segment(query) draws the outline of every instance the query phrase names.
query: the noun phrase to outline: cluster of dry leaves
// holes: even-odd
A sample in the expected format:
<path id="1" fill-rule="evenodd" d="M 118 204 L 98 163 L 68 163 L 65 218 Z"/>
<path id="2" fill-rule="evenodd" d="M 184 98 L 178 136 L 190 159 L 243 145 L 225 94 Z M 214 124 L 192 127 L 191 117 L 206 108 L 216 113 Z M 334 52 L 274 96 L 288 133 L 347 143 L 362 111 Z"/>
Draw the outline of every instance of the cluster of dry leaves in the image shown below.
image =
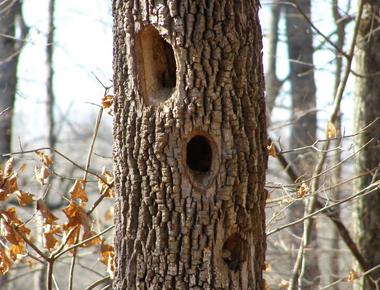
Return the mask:
<path id="1" fill-rule="evenodd" d="M 100 261 L 106 265 L 108 273 L 113 276 L 114 268 L 113 264 L 114 254 L 113 246 L 106 243 L 102 237 L 93 230 L 93 222 L 89 213 L 86 209 L 88 200 L 84 180 L 76 180 L 67 195 L 68 205 L 62 210 L 65 216 L 64 220 L 60 221 L 49 209 L 43 199 L 38 199 L 33 194 L 19 190 L 17 181 L 18 173 L 24 171 L 24 165 L 17 170 L 14 169 L 14 159 L 10 158 L 0 172 L 0 202 L 6 206 L 8 200 L 15 197 L 20 207 L 35 206 L 35 213 L 42 217 L 43 224 L 42 245 L 37 245 L 31 231 L 27 226 L 34 218 L 24 222 L 17 213 L 16 207 L 0 207 L 0 275 L 7 273 L 13 264 L 27 257 L 33 258 L 37 254 L 39 259 L 47 262 L 53 262 L 65 252 L 69 252 L 78 247 L 88 247 L 97 245 L 100 250 Z M 49 174 L 49 167 L 53 163 L 50 157 L 42 152 L 36 152 L 41 164 L 35 168 L 35 177 L 42 185 L 46 184 Z M 101 194 L 101 198 L 113 196 L 112 189 L 112 175 L 105 170 L 99 177 L 98 186 Z"/>

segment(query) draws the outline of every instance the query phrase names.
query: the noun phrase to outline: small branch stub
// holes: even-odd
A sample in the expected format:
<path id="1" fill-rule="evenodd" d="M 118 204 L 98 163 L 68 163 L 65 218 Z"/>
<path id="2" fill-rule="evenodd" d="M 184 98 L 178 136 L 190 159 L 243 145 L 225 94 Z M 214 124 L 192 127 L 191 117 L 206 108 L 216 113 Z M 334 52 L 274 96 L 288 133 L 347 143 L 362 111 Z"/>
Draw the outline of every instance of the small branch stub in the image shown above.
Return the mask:
<path id="1" fill-rule="evenodd" d="M 139 77 L 141 90 L 143 95 L 144 103 L 147 105 L 156 105 L 168 99 L 171 95 L 176 85 L 176 63 L 173 49 L 171 45 L 159 34 L 158 30 L 151 25 L 150 25 L 143 28 L 141 32 L 137 35 L 135 48 L 135 52 L 137 63 L 137 72 Z"/>

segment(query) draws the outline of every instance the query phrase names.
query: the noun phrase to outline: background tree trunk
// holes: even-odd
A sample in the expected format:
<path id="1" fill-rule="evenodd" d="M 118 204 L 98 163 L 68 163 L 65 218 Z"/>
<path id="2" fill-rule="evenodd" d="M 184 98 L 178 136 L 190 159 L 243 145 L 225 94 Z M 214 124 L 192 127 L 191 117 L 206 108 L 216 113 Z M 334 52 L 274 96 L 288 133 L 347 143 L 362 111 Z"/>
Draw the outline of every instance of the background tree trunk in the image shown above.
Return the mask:
<path id="1" fill-rule="evenodd" d="M 271 17 L 269 33 L 268 54 L 268 66 L 267 72 L 265 77 L 266 91 L 267 125 L 270 126 L 271 116 L 275 103 L 281 88 L 282 82 L 278 79 L 277 74 L 277 50 L 279 39 L 279 24 L 281 7 L 280 6 L 279 0 L 274 0 L 271 7 Z"/>
<path id="2" fill-rule="evenodd" d="M 359 130 L 379 117 L 380 101 L 380 94 L 379 87 L 380 78 L 379 74 L 380 62 L 380 35 L 379 30 L 380 26 L 379 19 L 380 5 L 375 1 L 369 1 L 364 4 L 360 31 L 357 44 L 356 61 L 356 69 L 357 73 L 365 77 L 357 77 L 356 82 L 355 117 L 355 124 L 356 130 Z M 361 251 L 369 266 L 373 267 L 380 264 L 380 241 L 379 237 L 380 227 L 380 189 L 357 200 L 354 220 L 356 225 L 356 235 L 358 244 Z M 373 138 L 374 140 L 364 150 L 360 151 L 356 159 L 356 174 L 366 173 L 368 174 L 356 179 L 355 187 L 355 191 L 359 190 L 366 187 L 374 181 L 379 179 L 377 171 L 380 163 L 380 149 L 379 145 L 380 127 L 380 121 L 378 121 L 362 134 L 357 135 L 356 144 L 359 148 Z M 362 280 L 354 285 L 356 289 L 370 289 L 366 281 Z M 379 287 L 380 270 L 372 272 L 371 276 L 378 281 L 377 286 Z"/>
<path id="3" fill-rule="evenodd" d="M 21 2 L 13 0 L 5 0 L 1 2 L 0 17 L 0 163 L 5 160 L 1 155 L 11 152 L 11 144 L 12 122 L 14 103 L 16 93 L 17 79 L 17 69 L 18 59 L 22 46 L 22 41 L 16 39 L 16 28 L 19 28 L 20 35 L 19 36 L 21 40 L 27 35 L 27 29 L 23 21 L 21 10 Z M 5 290 L 11 287 L 7 279 L 8 275 L 2 275 L 0 278 L 0 288 Z"/>
<path id="4" fill-rule="evenodd" d="M 20 28 L 20 34 L 19 36 L 22 40 L 26 33 L 26 28 L 21 15 L 21 5 L 20 1 L 9 0 L 5 0 L 1 2 L 0 19 L 0 162 L 2 159 L 1 155 L 11 152 L 11 141 L 12 123 L 13 109 L 16 92 L 17 78 L 17 66 L 19 54 L 22 46 L 20 41 L 16 39 L 16 28 Z"/>
<path id="5" fill-rule="evenodd" d="M 330 255 L 330 274 L 329 282 L 332 283 L 336 280 L 336 277 L 340 277 L 339 263 L 340 259 L 340 247 L 339 242 L 340 238 L 338 229 L 336 227 L 332 227 L 331 249 L 333 249 Z M 343 14 L 339 5 L 339 0 L 333 0 L 332 7 L 332 12 L 337 30 L 336 34 L 337 38 L 335 45 L 342 51 L 344 51 L 345 33 L 345 29 L 347 22 L 343 20 Z M 343 59 L 340 52 L 336 50 L 336 66 L 335 73 L 334 96 L 336 96 L 339 85 L 342 79 L 343 63 Z M 338 184 L 342 178 L 342 167 L 338 166 L 333 172 L 332 178 L 333 180 L 333 184 Z M 342 119 L 340 109 L 335 125 L 337 132 L 342 132 Z M 336 150 L 332 162 L 334 164 L 338 164 L 342 159 L 342 154 L 340 150 Z M 341 190 L 342 192 L 341 186 L 337 186 L 334 191 L 334 198 L 339 201 L 342 197 Z M 333 147 L 338 148 L 340 145 L 341 140 L 337 139 L 334 143 Z M 340 208 L 338 205 L 334 210 L 337 214 L 340 218 Z M 330 288 L 333 290 L 338 290 L 340 285 L 335 285 Z"/>
<path id="6" fill-rule="evenodd" d="M 114 158 L 115 184 L 118 194 L 115 210 L 116 235 L 115 239 L 116 265 L 114 289 L 264 289 L 262 274 L 265 251 L 265 219 L 264 208 L 266 196 L 264 185 L 267 160 L 263 70 L 261 55 L 261 33 L 258 18 L 259 1 L 167 1 L 167 5 L 152 1 L 113 1 L 114 25 L 114 86 L 115 90 L 114 115 Z"/>
<path id="7" fill-rule="evenodd" d="M 291 118 L 292 122 L 290 141 L 290 148 L 297 148 L 312 144 L 316 139 L 317 127 L 316 104 L 316 88 L 314 78 L 313 55 L 313 40 L 311 26 L 297 10 L 293 5 L 286 2 L 284 6 L 286 13 L 286 31 L 288 40 L 289 70 L 291 86 L 292 105 Z M 318 265 L 317 240 L 316 226 L 314 224 L 311 237 L 310 248 L 307 252 L 306 261 L 308 265 L 304 276 L 306 280 L 301 289 L 315 289 L 318 284 L 320 274 Z M 305 173 L 304 175 L 298 174 L 303 178 L 311 177 L 315 164 L 314 156 L 310 150 L 304 154 L 295 153 L 291 155 L 291 160 L 297 170 Z M 304 214 L 304 207 L 301 202 L 297 202 L 291 206 L 289 212 L 291 220 L 301 218 Z M 311 0 L 300 0 L 296 2 L 299 8 L 307 15 L 311 17 Z M 293 227 L 293 232 L 296 236 L 301 237 L 304 225 L 300 224 Z M 300 240 L 295 240 L 296 247 L 298 247 Z"/>

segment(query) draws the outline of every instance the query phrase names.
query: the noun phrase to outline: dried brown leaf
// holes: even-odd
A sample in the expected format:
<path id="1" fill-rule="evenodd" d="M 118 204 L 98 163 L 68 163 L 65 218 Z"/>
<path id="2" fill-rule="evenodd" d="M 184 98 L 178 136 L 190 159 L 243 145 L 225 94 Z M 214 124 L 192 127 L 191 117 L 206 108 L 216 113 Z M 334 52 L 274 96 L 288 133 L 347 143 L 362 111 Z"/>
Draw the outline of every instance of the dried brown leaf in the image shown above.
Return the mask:
<path id="1" fill-rule="evenodd" d="M 87 247 L 95 245 L 100 244 L 102 241 L 100 237 L 97 237 L 83 244 L 82 243 L 82 247 Z M 97 233 L 93 231 L 84 231 L 82 238 L 82 240 L 85 240 L 90 238 L 96 235 Z"/>
<path id="2" fill-rule="evenodd" d="M 334 124 L 329 121 L 327 125 L 327 137 L 330 139 L 336 138 L 337 134 L 337 130 Z"/>
<path id="3" fill-rule="evenodd" d="M 114 266 L 114 247 L 108 244 L 105 243 L 101 245 L 101 249 L 100 250 L 102 258 L 100 259 L 102 263 L 106 265 L 107 267 L 107 271 L 110 275 L 111 279 L 114 277 L 114 273 L 115 269 Z"/>
<path id="4" fill-rule="evenodd" d="M 43 220 L 44 224 L 48 224 L 53 225 L 56 221 L 58 218 L 50 211 L 45 203 L 42 199 L 38 199 L 36 203 L 37 205 L 37 211 L 39 211 L 43 218 Z"/>
<path id="5" fill-rule="evenodd" d="M 306 183 L 302 183 L 298 189 L 297 194 L 297 198 L 302 198 L 309 194 L 310 190 L 307 184 Z"/>
<path id="6" fill-rule="evenodd" d="M 11 267 L 12 263 L 13 263 L 9 258 L 4 247 L 0 244 L 0 276 L 3 275 L 8 272 L 10 267 Z"/>
<path id="7" fill-rule="evenodd" d="M 35 176 L 37 180 L 41 185 L 45 185 L 48 177 L 49 177 L 49 170 L 47 166 L 43 165 L 39 168 L 36 165 L 35 168 Z"/>
<path id="8" fill-rule="evenodd" d="M 28 165 L 24 163 L 20 166 L 19 171 L 21 172 L 25 172 L 27 170 L 28 166 Z"/>
<path id="9" fill-rule="evenodd" d="M 44 166 L 48 167 L 53 164 L 53 161 L 50 156 L 41 151 L 37 151 L 36 153 L 38 157 L 43 164 Z"/>
<path id="10" fill-rule="evenodd" d="M 357 279 L 358 277 L 359 279 L 359 276 L 357 272 L 353 270 L 351 270 L 348 275 L 347 277 L 347 281 L 350 282 L 351 282 Z"/>
<path id="11" fill-rule="evenodd" d="M 105 168 L 102 169 L 102 174 L 100 175 L 102 179 L 99 178 L 98 181 L 98 187 L 101 193 L 102 192 L 105 197 L 114 197 L 114 194 L 112 189 L 109 185 L 113 183 L 113 175 Z"/>
<path id="12" fill-rule="evenodd" d="M 5 178 L 9 177 L 12 173 L 14 165 L 14 158 L 12 157 L 8 159 L 6 163 L 4 168 L 4 172 L 3 174 Z"/>
<path id="13" fill-rule="evenodd" d="M 74 184 L 70 190 L 69 193 L 71 197 L 71 199 L 76 199 L 76 198 L 80 199 L 81 204 L 83 201 L 84 203 L 88 201 L 88 198 L 84 188 L 85 181 L 83 180 L 76 180 Z"/>
<path id="14" fill-rule="evenodd" d="M 25 243 L 22 239 L 17 245 L 13 244 L 10 247 L 9 254 L 12 260 L 14 261 L 21 256 L 24 256 L 25 254 Z"/>
<path id="15" fill-rule="evenodd" d="M 46 224 L 44 225 L 43 240 L 43 247 L 49 250 L 49 251 L 55 247 L 58 243 L 59 241 L 56 237 L 57 234 L 61 234 L 62 232 L 61 227 L 60 225 Z"/>
<path id="16" fill-rule="evenodd" d="M 68 221 L 63 225 L 63 229 L 67 232 L 71 230 L 72 228 L 77 226 L 79 225 L 83 227 L 84 231 L 90 231 L 91 229 L 91 220 L 82 206 L 77 204 L 73 201 L 71 200 L 69 205 L 65 208 L 64 207 L 63 211 L 68 219 Z"/>
<path id="17" fill-rule="evenodd" d="M 15 194 L 19 204 L 21 205 L 19 206 L 25 206 L 31 204 L 33 201 L 33 195 L 29 193 L 25 192 L 21 190 L 17 190 Z"/>
<path id="18" fill-rule="evenodd" d="M 267 148 L 269 156 L 276 157 L 277 157 L 277 154 L 275 146 L 273 142 L 271 144 L 267 146 Z"/>
<path id="19" fill-rule="evenodd" d="M 102 107 L 106 109 L 106 108 L 110 108 L 112 106 L 113 102 L 113 95 L 107 95 L 102 98 L 101 103 Z"/>

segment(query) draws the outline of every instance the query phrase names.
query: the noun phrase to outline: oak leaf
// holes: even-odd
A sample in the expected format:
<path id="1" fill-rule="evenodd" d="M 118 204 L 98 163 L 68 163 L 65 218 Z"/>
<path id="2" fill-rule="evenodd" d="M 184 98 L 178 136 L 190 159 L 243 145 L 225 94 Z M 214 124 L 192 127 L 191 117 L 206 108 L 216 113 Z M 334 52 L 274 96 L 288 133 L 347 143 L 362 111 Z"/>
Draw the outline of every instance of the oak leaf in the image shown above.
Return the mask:
<path id="1" fill-rule="evenodd" d="M 75 199 L 77 198 L 79 199 L 82 204 L 82 202 L 84 203 L 88 201 L 88 198 L 84 188 L 85 181 L 78 179 L 80 180 L 76 180 L 74 184 L 70 190 L 69 193 L 71 197 L 71 199 Z"/>
<path id="2" fill-rule="evenodd" d="M 36 165 L 35 168 L 35 176 L 37 180 L 41 185 L 45 185 L 48 177 L 49 177 L 49 170 L 47 166 L 43 165 L 39 169 Z"/>
<path id="3" fill-rule="evenodd" d="M 20 205 L 21 206 L 25 206 L 31 204 L 33 201 L 33 195 L 29 193 L 25 192 L 21 190 L 19 190 L 15 192 L 17 200 Z"/>
<path id="4" fill-rule="evenodd" d="M 105 243 L 101 245 L 101 249 L 100 250 L 102 258 L 101 257 L 100 261 L 107 266 L 107 271 L 110 275 L 111 279 L 114 277 L 114 273 L 115 269 L 114 264 L 114 247 L 108 244 Z"/>
<path id="5" fill-rule="evenodd" d="M 4 170 L 3 176 L 6 178 L 10 176 L 12 174 L 14 163 L 14 158 L 12 157 L 8 159 L 5 165 Z"/>
<path id="6" fill-rule="evenodd" d="M 58 242 L 59 242 L 55 235 L 58 234 L 62 233 L 60 226 L 57 225 L 47 224 L 44 226 L 43 239 L 43 247 L 49 250 L 53 249 Z"/>
<path id="7" fill-rule="evenodd" d="M 53 225 L 56 221 L 58 218 L 50 211 L 45 203 L 42 199 L 38 199 L 36 203 L 37 205 L 37 211 L 39 211 L 43 218 L 43 220 L 44 224 L 48 224 Z"/>
<path id="8" fill-rule="evenodd" d="M 0 244 L 0 275 L 3 275 L 8 272 L 8 271 L 12 264 L 12 262 L 9 258 L 4 247 Z"/>
<path id="9" fill-rule="evenodd" d="M 82 243 L 82 247 L 87 247 L 95 245 L 100 244 L 102 241 L 100 237 L 96 237 L 87 242 L 83 244 Z M 86 231 L 83 233 L 82 240 L 85 240 L 90 238 L 96 235 L 97 235 L 97 233 L 93 231 L 89 230 L 91 231 Z"/>
<path id="10" fill-rule="evenodd" d="M 43 164 L 44 165 L 47 167 L 48 167 L 53 164 L 53 161 L 50 156 L 41 151 L 37 151 L 36 153 L 38 157 Z"/>
<path id="11" fill-rule="evenodd" d="M 10 247 L 9 254 L 12 260 L 14 261 L 21 256 L 24 256 L 25 254 L 25 243 L 22 239 L 17 245 L 13 244 Z"/>
<path id="12" fill-rule="evenodd" d="M 277 154 L 275 146 L 273 142 L 271 144 L 267 146 L 267 148 L 269 156 L 276 157 L 277 157 Z"/>
<path id="13" fill-rule="evenodd" d="M 102 194 L 106 197 L 114 197 L 114 194 L 112 189 L 110 185 L 111 184 L 113 183 L 113 176 L 109 171 L 104 168 L 103 167 L 100 177 L 102 177 L 98 179 L 98 187 L 101 193 L 102 192 L 104 193 Z"/>
<path id="14" fill-rule="evenodd" d="M 107 95 L 102 98 L 101 103 L 102 107 L 106 109 L 106 108 L 110 108 L 112 106 L 113 102 L 113 95 Z"/>
<path id="15" fill-rule="evenodd" d="M 297 198 L 302 198 L 309 194 L 310 190 L 306 183 L 302 183 L 298 189 L 297 194 Z"/>

